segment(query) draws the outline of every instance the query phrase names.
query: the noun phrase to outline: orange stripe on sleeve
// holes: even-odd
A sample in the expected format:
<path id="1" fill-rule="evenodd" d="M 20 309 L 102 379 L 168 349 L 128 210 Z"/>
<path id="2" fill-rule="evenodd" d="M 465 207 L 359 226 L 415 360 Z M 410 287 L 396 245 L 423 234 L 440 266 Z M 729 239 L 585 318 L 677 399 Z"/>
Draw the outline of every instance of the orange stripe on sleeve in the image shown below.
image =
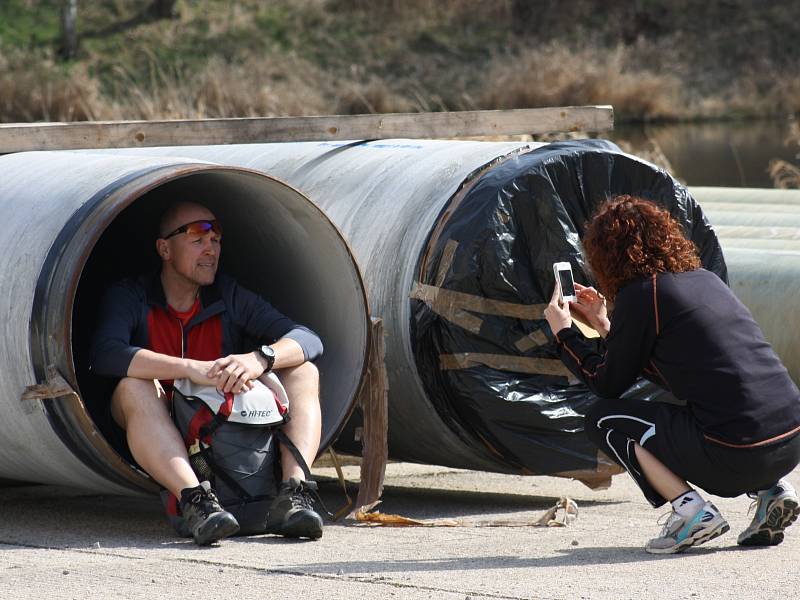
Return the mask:
<path id="1" fill-rule="evenodd" d="M 659 316 L 659 312 L 657 298 L 657 278 L 655 272 L 652 276 L 653 294 L 654 311 L 655 315 L 655 321 L 656 335 L 658 335 L 660 329 Z"/>

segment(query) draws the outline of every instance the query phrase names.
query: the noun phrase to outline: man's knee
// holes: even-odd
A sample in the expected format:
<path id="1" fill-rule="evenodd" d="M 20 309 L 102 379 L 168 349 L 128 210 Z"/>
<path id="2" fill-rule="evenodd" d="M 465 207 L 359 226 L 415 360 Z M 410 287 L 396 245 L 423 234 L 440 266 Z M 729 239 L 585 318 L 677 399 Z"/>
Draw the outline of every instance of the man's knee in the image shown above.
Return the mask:
<path id="1" fill-rule="evenodd" d="M 319 372 L 316 366 L 311 362 L 304 362 L 303 364 L 293 367 L 282 369 L 276 373 L 280 380 L 286 388 L 297 386 L 318 388 L 319 384 Z"/>
<path id="2" fill-rule="evenodd" d="M 128 377 L 120 379 L 112 395 L 111 410 L 114 419 L 123 429 L 127 429 L 127 425 L 130 419 L 139 415 L 151 415 L 155 417 L 167 415 L 163 393 L 154 381 Z"/>

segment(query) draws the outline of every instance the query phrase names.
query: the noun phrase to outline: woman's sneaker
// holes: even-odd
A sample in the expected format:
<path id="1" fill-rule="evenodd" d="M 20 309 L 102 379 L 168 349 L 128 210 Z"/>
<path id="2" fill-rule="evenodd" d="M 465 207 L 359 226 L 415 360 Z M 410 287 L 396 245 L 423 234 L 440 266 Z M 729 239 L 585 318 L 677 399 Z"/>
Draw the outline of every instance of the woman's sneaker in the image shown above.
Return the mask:
<path id="1" fill-rule="evenodd" d="M 784 530 L 795 521 L 800 513 L 800 502 L 793 487 L 786 481 L 782 479 L 769 490 L 759 492 L 755 495 L 748 494 L 754 499 L 755 515 L 750 525 L 738 536 L 737 541 L 739 545 L 748 546 L 767 546 L 780 544 L 784 538 Z"/>
<path id="2" fill-rule="evenodd" d="M 648 541 L 645 547 L 646 552 L 656 554 L 668 554 L 680 552 L 694 545 L 698 545 L 717 537 L 729 530 L 729 526 L 716 507 L 710 502 L 706 502 L 692 517 L 684 517 L 673 511 L 669 515 L 659 536 Z"/>
<path id="3" fill-rule="evenodd" d="M 266 524 L 266 532 L 294 538 L 305 538 L 316 539 L 322 537 L 323 527 L 323 521 L 319 514 L 313 510 L 314 498 L 317 494 L 317 483 L 312 481 L 304 481 L 297 478 L 292 478 L 280 484 L 277 495 L 269 506 Z"/>
<path id="4" fill-rule="evenodd" d="M 182 490 L 180 505 L 183 518 L 197 545 L 204 546 L 239 532 L 239 525 L 235 517 L 221 506 L 215 492 L 210 486 L 209 481 L 203 481 L 199 486 Z"/>

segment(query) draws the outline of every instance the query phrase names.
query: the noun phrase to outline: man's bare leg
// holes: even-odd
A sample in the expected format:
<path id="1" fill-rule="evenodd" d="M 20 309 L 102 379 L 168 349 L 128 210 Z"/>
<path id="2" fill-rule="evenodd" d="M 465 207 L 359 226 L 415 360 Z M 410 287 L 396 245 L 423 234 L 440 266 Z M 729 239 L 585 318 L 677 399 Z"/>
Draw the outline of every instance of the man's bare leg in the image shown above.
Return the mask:
<path id="1" fill-rule="evenodd" d="M 320 515 L 313 510 L 313 494 L 316 490 L 316 482 L 306 480 L 305 474 L 291 452 L 281 443 L 282 483 L 278 486 L 277 495 L 273 500 L 267 512 L 266 531 L 288 537 L 318 539 L 323 533 L 323 521 Z M 321 416 L 319 400 L 319 372 L 312 363 L 307 362 L 295 367 L 283 369 L 276 372 L 289 395 L 291 420 L 284 428 L 284 432 L 297 448 L 309 467 L 316 456 L 319 447 L 321 431 Z"/>
<path id="2" fill-rule="evenodd" d="M 319 372 L 313 363 L 306 362 L 296 367 L 282 369 L 276 372 L 289 397 L 291 419 L 284 428 L 285 433 L 297 448 L 309 467 L 316 457 L 319 447 L 321 435 L 321 414 L 319 396 Z M 282 481 L 286 481 L 290 478 L 305 479 L 304 472 L 290 451 L 281 444 Z"/>
<path id="3" fill-rule="evenodd" d="M 113 393 L 111 406 L 113 418 L 126 432 L 129 447 L 134 458 L 148 474 L 178 498 L 181 498 L 181 490 L 198 486 L 199 482 L 189 463 L 185 445 L 173 423 L 166 406 L 166 400 L 153 381 L 127 377 L 121 380 Z"/>
<path id="4" fill-rule="evenodd" d="M 112 396 L 112 417 L 126 431 L 129 448 L 135 459 L 149 475 L 180 499 L 184 519 L 197 545 L 208 545 L 239 531 L 239 525 L 233 515 L 224 510 L 215 497 L 205 489 L 197 488 L 200 484 L 190 465 L 184 444 L 168 413 L 163 392 L 154 381 L 132 378 L 123 378 L 117 386 Z"/>

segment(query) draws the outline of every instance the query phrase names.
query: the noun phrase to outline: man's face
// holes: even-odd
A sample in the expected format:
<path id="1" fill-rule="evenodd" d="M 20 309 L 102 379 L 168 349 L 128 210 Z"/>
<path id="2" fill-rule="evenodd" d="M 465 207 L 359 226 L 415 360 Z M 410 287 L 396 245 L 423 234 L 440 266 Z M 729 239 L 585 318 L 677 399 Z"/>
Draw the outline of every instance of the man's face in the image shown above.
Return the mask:
<path id="1" fill-rule="evenodd" d="M 175 274 L 189 282 L 200 286 L 209 285 L 214 282 L 221 250 L 221 236 L 213 231 L 197 232 L 192 227 L 187 231 L 183 231 L 165 239 L 158 239 L 158 247 L 163 263 L 163 268 L 171 270 Z M 181 207 L 171 225 L 173 230 L 185 225 L 199 221 L 213 221 L 216 217 L 207 209 L 198 205 L 187 205 Z"/>

